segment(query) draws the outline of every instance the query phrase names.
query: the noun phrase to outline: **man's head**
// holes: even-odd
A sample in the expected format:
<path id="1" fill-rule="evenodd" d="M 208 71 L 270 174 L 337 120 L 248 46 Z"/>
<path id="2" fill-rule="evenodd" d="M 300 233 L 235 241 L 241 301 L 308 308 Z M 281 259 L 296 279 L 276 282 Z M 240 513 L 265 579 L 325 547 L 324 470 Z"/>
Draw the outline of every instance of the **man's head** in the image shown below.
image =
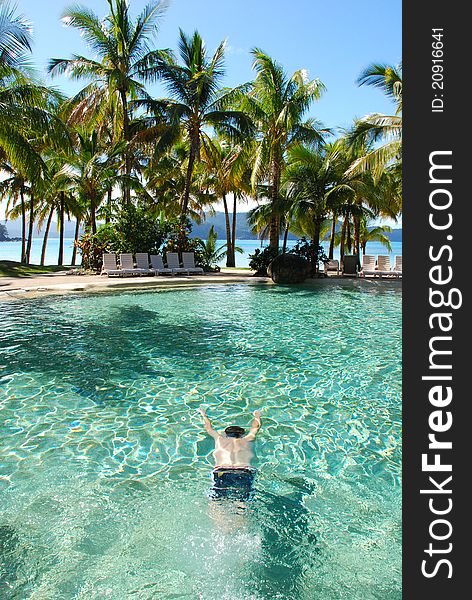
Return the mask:
<path id="1" fill-rule="evenodd" d="M 227 437 L 237 438 L 241 438 L 245 433 L 245 429 L 241 427 L 237 426 L 230 426 L 225 429 L 225 433 Z"/>

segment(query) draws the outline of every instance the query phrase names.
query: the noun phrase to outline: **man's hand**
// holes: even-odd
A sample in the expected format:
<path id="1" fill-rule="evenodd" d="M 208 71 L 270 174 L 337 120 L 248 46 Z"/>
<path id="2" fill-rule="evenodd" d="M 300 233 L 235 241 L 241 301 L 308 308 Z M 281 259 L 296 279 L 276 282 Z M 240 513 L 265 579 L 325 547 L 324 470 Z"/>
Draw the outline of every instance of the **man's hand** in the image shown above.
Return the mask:
<path id="1" fill-rule="evenodd" d="M 256 410 L 253 412 L 253 416 L 258 419 L 262 418 L 261 417 L 261 412 L 260 410 Z"/>
<path id="2" fill-rule="evenodd" d="M 200 414 L 204 417 L 206 417 L 206 410 L 204 406 L 202 405 L 197 409 Z"/>

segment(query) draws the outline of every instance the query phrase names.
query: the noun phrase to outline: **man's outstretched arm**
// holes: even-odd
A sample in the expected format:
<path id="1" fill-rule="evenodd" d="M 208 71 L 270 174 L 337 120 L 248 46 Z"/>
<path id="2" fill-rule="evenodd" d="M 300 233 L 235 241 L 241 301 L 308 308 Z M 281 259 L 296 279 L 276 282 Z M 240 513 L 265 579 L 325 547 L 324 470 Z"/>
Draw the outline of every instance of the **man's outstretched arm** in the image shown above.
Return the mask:
<path id="1" fill-rule="evenodd" d="M 213 438 L 217 438 L 219 434 L 216 430 L 214 430 L 204 408 L 202 406 L 198 409 L 203 418 L 205 431 Z"/>
<path id="2" fill-rule="evenodd" d="M 257 410 L 253 413 L 254 417 L 249 432 L 245 437 L 245 439 L 250 440 L 248 441 L 254 440 L 261 426 L 261 411 Z"/>

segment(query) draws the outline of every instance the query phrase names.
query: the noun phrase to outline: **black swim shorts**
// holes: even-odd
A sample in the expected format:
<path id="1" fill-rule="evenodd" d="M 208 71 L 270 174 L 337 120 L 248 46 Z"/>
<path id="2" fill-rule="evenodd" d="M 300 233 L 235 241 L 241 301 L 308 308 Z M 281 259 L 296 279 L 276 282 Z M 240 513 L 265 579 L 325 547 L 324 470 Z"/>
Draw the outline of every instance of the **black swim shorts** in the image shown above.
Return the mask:
<path id="1" fill-rule="evenodd" d="M 218 467 L 213 470 L 212 475 L 213 485 L 210 492 L 210 497 L 215 499 L 226 498 L 241 500 L 249 500 L 253 492 L 252 487 L 256 474 L 256 468 L 233 469 L 224 467 Z"/>

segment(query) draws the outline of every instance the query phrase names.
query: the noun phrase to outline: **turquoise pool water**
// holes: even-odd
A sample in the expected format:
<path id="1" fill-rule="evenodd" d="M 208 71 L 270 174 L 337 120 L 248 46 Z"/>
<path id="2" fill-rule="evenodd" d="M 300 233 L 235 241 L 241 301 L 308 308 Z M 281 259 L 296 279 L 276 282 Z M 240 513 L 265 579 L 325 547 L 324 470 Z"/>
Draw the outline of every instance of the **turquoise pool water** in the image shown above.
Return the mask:
<path id="1" fill-rule="evenodd" d="M 340 286 L 290 288 L 252 285 L 212 286 L 114 294 L 63 296 L 1 303 L 0 396 L 2 435 L 0 446 L 0 593 L 1 599 L 64 600 L 126 599 L 279 600 L 400 600 L 401 555 L 401 291 L 396 285 L 370 286 L 344 282 Z M 263 407 L 263 428 L 257 443 L 259 473 L 254 501 L 244 507 L 208 501 L 212 440 L 204 435 L 196 408 L 204 402 L 217 429 L 231 423 L 247 425 L 252 410 Z"/>

